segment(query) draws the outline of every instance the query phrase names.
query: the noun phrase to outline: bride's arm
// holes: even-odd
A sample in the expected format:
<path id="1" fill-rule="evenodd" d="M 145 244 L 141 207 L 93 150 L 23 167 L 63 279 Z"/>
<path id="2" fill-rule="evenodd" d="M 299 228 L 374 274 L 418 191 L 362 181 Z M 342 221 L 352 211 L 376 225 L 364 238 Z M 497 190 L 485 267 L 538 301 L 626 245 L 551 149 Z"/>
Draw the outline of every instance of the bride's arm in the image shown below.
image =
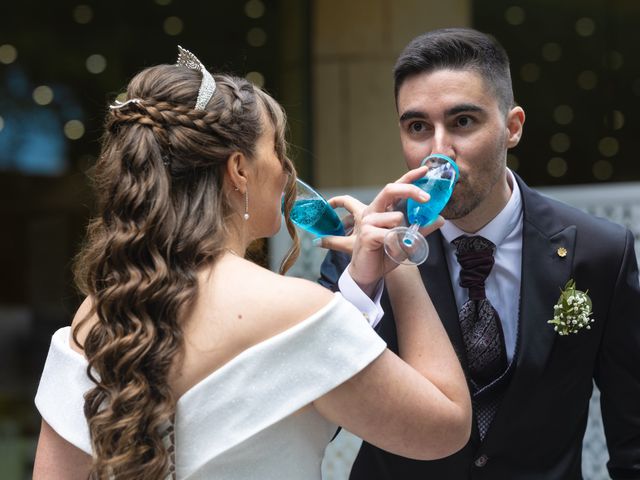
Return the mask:
<path id="1" fill-rule="evenodd" d="M 42 420 L 41 429 L 37 447 L 34 465 L 33 476 L 33 480 L 85 480 L 88 478 L 91 462 L 91 457 L 87 454 L 67 441 L 57 433 L 46 421 Z"/>
<path id="2" fill-rule="evenodd" d="M 416 268 L 411 266 L 404 271 L 393 272 L 386 279 L 394 311 L 401 359 L 388 349 L 367 367 L 349 380 L 313 403 L 322 415 L 372 444 L 398 455 L 421 460 L 430 460 L 450 455 L 461 449 L 468 442 L 471 426 L 471 408 L 467 384 L 455 352 L 426 292 Z"/>
<path id="3" fill-rule="evenodd" d="M 388 349 L 357 375 L 314 402 L 321 414 L 369 442 L 383 449 L 402 456 L 425 460 L 447 456 L 462 448 L 468 440 L 471 428 L 471 405 L 466 381 L 455 352 L 424 286 L 416 267 L 395 268 L 384 255 L 383 240 L 387 230 L 399 222 L 395 212 L 386 212 L 386 205 L 399 195 L 416 196 L 409 185 L 396 184 L 387 186 L 357 220 L 358 224 L 357 239 L 353 244 L 353 260 L 349 268 L 353 278 L 364 287 L 365 291 L 384 275 L 396 322 L 400 358 Z M 409 176 L 400 180 L 411 181 Z"/>

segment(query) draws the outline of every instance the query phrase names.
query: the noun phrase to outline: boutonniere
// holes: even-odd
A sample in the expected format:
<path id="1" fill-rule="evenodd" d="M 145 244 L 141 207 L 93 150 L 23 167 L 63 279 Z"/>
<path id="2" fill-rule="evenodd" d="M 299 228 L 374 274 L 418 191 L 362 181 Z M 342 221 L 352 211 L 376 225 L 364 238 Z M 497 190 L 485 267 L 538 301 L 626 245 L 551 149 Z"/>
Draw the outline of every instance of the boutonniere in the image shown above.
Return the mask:
<path id="1" fill-rule="evenodd" d="M 577 333 L 581 328 L 591 329 L 590 325 L 595 320 L 591 318 L 592 310 L 592 303 L 587 293 L 576 289 L 575 282 L 572 278 L 567 283 L 561 293 L 557 303 L 554 307 L 554 318 L 547 323 L 554 325 L 554 330 L 560 335 L 567 335 L 573 333 Z"/>

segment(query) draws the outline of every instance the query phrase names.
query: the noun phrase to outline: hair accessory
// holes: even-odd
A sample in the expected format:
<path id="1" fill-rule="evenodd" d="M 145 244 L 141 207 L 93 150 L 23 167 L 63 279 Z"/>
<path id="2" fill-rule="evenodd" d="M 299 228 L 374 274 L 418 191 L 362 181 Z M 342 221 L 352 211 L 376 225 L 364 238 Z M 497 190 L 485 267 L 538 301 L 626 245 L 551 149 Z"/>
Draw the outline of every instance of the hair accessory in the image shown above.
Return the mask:
<path id="1" fill-rule="evenodd" d="M 214 94 L 216 87 L 215 81 L 211 75 L 200 61 L 194 54 L 178 45 L 179 53 L 176 65 L 199 71 L 202 73 L 202 79 L 195 107 L 196 110 L 204 110 L 207 104 Z"/>
<path id="2" fill-rule="evenodd" d="M 250 217 L 249 212 L 248 214 L 249 209 L 248 190 L 245 190 L 245 211 L 243 217 L 245 221 L 248 221 Z"/>
<path id="3" fill-rule="evenodd" d="M 116 100 L 114 104 L 108 107 L 112 110 L 116 109 L 120 109 L 131 104 L 139 104 L 143 100 L 139 98 L 133 98 L 123 102 Z"/>

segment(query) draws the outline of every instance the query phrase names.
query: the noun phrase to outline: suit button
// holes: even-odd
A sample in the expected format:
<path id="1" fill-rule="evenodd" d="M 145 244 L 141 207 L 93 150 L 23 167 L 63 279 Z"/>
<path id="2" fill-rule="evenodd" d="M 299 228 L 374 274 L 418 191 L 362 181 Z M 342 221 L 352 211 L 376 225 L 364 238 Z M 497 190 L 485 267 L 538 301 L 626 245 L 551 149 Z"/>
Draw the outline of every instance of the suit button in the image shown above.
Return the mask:
<path id="1" fill-rule="evenodd" d="M 480 456 L 474 461 L 474 464 L 475 466 L 480 468 L 485 466 L 487 462 L 489 457 L 486 455 L 484 454 Z"/>

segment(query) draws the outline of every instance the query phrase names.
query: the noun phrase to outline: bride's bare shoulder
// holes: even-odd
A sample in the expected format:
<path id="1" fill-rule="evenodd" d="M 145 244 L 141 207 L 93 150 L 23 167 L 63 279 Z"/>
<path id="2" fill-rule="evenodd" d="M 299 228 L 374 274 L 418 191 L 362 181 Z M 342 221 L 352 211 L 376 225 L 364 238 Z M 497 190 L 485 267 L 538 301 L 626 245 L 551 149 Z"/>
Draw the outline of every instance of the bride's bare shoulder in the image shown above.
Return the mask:
<path id="1" fill-rule="evenodd" d="M 263 271 L 263 276 L 254 278 L 259 295 L 263 301 L 270 304 L 272 309 L 293 319 L 297 318 L 302 320 L 315 313 L 333 300 L 334 293 L 316 283 L 304 279 L 280 275 L 269 271 Z"/>

